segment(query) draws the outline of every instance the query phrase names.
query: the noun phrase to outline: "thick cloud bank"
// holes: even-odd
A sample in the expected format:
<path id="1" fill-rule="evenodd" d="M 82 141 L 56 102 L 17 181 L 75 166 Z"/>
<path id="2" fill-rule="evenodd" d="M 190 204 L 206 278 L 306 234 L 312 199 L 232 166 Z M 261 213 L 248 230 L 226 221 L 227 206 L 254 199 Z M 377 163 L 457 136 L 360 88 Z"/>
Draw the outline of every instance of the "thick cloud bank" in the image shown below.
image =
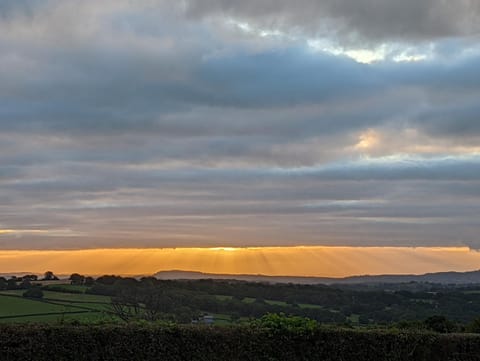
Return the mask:
<path id="1" fill-rule="evenodd" d="M 407 0 L 401 1 L 379 0 L 298 0 L 294 2 L 287 0 L 252 0 L 240 1 L 218 0 L 191 0 L 186 2 L 187 11 L 190 15 L 203 17 L 212 16 L 230 16 L 269 27 L 294 28 L 313 34 L 324 33 L 346 36 L 359 36 L 363 38 L 374 40 L 384 39 L 391 40 L 410 40 L 421 41 L 447 37 L 477 35 L 480 28 L 480 3 L 475 0 L 460 0 L 455 2 L 443 0 Z"/>
<path id="2" fill-rule="evenodd" d="M 0 249 L 115 247 L 309 245 L 480 246 L 478 219 L 480 215 L 480 81 L 479 6 L 476 1 L 334 1 L 219 1 L 37 1 L 1 1 L 0 6 Z"/>

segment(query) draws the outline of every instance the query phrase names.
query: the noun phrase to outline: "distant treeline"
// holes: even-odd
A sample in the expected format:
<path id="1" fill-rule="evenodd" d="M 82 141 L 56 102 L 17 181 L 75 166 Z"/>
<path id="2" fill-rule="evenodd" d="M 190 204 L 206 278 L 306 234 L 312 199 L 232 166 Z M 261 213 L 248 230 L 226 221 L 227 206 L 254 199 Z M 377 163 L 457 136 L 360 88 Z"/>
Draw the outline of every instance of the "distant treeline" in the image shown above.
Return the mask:
<path id="1" fill-rule="evenodd" d="M 125 321 L 143 319 L 151 321 L 166 320 L 182 323 L 189 323 L 206 313 L 224 315 L 233 322 L 260 317 L 268 313 L 279 313 L 310 318 L 322 323 L 359 325 L 363 326 L 394 325 L 398 328 L 431 329 L 446 332 L 480 331 L 480 285 L 458 286 L 413 283 L 390 285 L 368 285 L 340 286 L 285 284 L 276 284 L 230 280 L 160 280 L 153 277 L 144 277 L 139 279 L 109 275 L 93 278 L 74 273 L 70 277 L 71 284 L 79 287 L 65 287 L 59 284 L 40 285 L 34 277 L 28 275 L 21 278 L 4 279 L 0 278 L 0 289 L 27 289 L 26 297 L 41 297 L 40 289 L 59 292 L 78 293 L 87 293 L 110 296 L 112 301 L 112 312 Z M 49 280 L 57 278 L 50 272 L 46 272 L 44 279 Z M 427 320 L 434 320 L 435 326 L 428 326 Z"/>
<path id="2" fill-rule="evenodd" d="M 48 361 L 61 360 L 110 361 L 147 361 L 152 360 L 173 361 L 183 360 L 228 361 L 271 361 L 275 360 L 288 361 L 314 360 L 331 361 L 398 361 L 402 360 L 423 361 L 471 361 L 480 360 L 480 336 L 468 335 L 417 333 L 404 333 L 334 329 L 323 329 L 319 327 L 285 327 L 281 325 L 257 325 L 226 327 L 163 326 L 152 324 L 127 324 L 122 326 L 116 325 L 90 326 L 65 326 L 31 325 L 0 326 L 0 359 L 4 361 L 29 360 Z"/>
<path id="3" fill-rule="evenodd" d="M 374 289 L 370 290 L 361 290 L 321 285 L 275 284 L 228 280 L 161 280 L 151 277 L 145 277 L 139 280 L 114 276 L 103 276 L 96 279 L 87 292 L 111 296 L 121 303 L 141 303 L 163 312 L 178 314 L 178 309 L 182 309 L 186 315 L 199 310 L 214 313 L 225 313 L 238 318 L 243 317 L 257 318 L 267 313 L 283 313 L 314 319 L 323 323 L 349 323 L 353 316 L 357 318 L 357 323 L 364 325 L 375 324 L 389 324 L 408 321 L 416 321 L 439 315 L 461 324 L 467 324 L 480 317 L 480 288 L 432 288 L 427 291 L 391 290 Z M 284 302 L 283 304 L 268 302 L 272 300 Z M 252 302 L 245 302 L 246 297 L 250 298 Z M 219 299 L 218 295 L 229 297 Z"/>

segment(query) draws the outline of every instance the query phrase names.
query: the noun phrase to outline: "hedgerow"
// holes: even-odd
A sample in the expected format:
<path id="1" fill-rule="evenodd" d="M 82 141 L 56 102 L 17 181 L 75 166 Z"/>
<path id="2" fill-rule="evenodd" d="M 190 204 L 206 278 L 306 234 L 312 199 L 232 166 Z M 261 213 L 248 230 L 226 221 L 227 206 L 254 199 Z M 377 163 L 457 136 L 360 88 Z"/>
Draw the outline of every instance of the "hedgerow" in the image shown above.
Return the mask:
<path id="1" fill-rule="evenodd" d="M 397 361 L 402 360 L 425 361 L 471 361 L 480 360 L 480 336 L 465 334 L 443 334 L 411 332 L 367 331 L 340 329 L 308 328 L 307 333 L 298 328 L 278 327 L 271 328 L 267 325 L 255 325 L 224 327 L 135 324 L 117 325 L 28 325 L 0 325 L 0 361 L 25 360 L 75 360 L 96 361 L 105 360 L 146 361 L 150 360 L 175 361 L 185 360 L 214 361 L 218 360 L 239 361 L 307 360 L 338 361 Z"/>

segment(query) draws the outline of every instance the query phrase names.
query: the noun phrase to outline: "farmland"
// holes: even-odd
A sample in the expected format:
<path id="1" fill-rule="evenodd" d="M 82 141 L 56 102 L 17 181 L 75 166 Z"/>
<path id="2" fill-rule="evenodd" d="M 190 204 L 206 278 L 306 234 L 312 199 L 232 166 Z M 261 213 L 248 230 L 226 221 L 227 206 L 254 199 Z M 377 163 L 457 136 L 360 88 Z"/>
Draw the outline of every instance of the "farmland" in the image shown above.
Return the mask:
<path id="1" fill-rule="evenodd" d="M 75 293 L 48 291 L 48 285 L 47 290 L 43 291 L 44 297 L 39 299 L 22 297 L 24 290 L 5 290 L 0 292 L 0 323 L 35 322 L 47 322 L 60 323 L 66 321 L 78 320 L 84 322 L 93 322 L 115 320 L 108 309 L 110 302 L 110 296 L 92 295 L 81 293 Z M 65 291 L 72 290 L 79 291 L 85 291 L 84 287 L 79 288 L 65 284 L 57 284 L 63 287 Z"/>
<path id="2" fill-rule="evenodd" d="M 159 321 L 180 324 L 203 323 L 222 325 L 232 325 L 252 322 L 267 314 L 281 314 L 311 319 L 322 324 L 360 328 L 407 328 L 437 330 L 449 332 L 471 330 L 480 331 L 480 287 L 475 285 L 457 287 L 432 284 L 412 284 L 396 285 L 393 289 L 388 285 L 368 286 L 338 286 L 259 283 L 233 280 L 158 280 L 152 277 L 138 279 L 115 276 L 104 276 L 89 280 L 88 284 L 80 277 L 81 282 L 63 280 L 44 282 L 40 280 L 25 286 L 23 279 L 5 280 L 0 291 L 0 323 L 116 323 L 141 321 Z M 41 291 L 41 298 L 26 294 L 33 290 Z"/>

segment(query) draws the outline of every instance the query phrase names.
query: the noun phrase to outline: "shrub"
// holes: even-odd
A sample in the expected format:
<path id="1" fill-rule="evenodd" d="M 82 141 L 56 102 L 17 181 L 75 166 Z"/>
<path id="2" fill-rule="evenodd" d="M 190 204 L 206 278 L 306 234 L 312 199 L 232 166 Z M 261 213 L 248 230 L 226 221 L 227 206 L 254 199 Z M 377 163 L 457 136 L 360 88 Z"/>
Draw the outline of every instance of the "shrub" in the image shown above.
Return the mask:
<path id="1" fill-rule="evenodd" d="M 472 321 L 468 326 L 467 324 L 466 330 L 467 332 L 474 333 L 480 333 L 480 318 L 476 318 L 476 319 Z"/>
<path id="2" fill-rule="evenodd" d="M 264 361 L 302 361 L 318 360 L 327 361 L 339 360 L 348 361 L 399 361 L 403 360 L 422 361 L 471 361 L 480 360 L 480 336 L 410 332 L 362 331 L 335 329 L 324 329 L 317 327 L 309 332 L 280 328 L 273 334 L 269 329 L 253 326 L 221 327 L 215 326 L 211 327 L 140 324 L 122 326 L 118 325 L 89 326 L 57 325 L 0 325 L 0 359 L 9 361 L 24 360 L 70 360 L 109 361 L 113 360 L 144 361 L 156 360 L 169 361 L 187 360 L 212 361 L 228 360 L 233 361 L 247 360 Z"/>
<path id="3" fill-rule="evenodd" d="M 43 291 L 38 287 L 33 287 L 28 289 L 24 292 L 23 293 L 23 297 L 30 298 L 43 298 Z"/>
<path id="4" fill-rule="evenodd" d="M 451 321 L 449 320 L 444 316 L 439 315 L 435 315 L 428 318 L 424 321 L 424 323 L 427 329 L 437 332 L 442 333 L 449 333 L 454 332 L 457 330 L 457 326 Z"/>

